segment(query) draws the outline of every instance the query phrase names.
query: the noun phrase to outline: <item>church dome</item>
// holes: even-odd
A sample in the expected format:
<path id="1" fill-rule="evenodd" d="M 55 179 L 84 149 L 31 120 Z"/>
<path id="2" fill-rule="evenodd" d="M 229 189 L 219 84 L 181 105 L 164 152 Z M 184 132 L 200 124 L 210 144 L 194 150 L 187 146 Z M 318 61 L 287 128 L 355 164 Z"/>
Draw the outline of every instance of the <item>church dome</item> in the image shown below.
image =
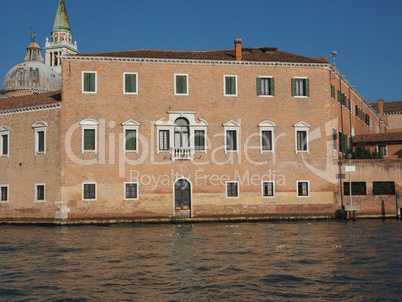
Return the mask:
<path id="1" fill-rule="evenodd" d="M 25 58 L 24 62 L 17 65 L 10 69 L 10 70 L 6 75 L 3 84 L 3 89 L 0 93 L 5 94 L 11 94 L 14 92 L 20 92 L 36 93 L 52 91 L 56 91 L 61 89 L 61 76 L 51 68 L 45 64 L 41 54 L 41 50 L 39 46 L 36 42 L 32 42 L 27 49 L 27 55 Z"/>

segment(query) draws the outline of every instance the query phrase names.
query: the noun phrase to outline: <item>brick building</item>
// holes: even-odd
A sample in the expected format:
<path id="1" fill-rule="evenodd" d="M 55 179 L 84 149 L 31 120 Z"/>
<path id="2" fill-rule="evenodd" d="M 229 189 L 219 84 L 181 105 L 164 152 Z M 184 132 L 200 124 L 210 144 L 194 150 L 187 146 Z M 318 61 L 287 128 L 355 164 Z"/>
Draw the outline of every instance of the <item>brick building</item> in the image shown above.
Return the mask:
<path id="1" fill-rule="evenodd" d="M 210 51 L 139 50 L 84 54 L 65 54 L 60 57 L 62 80 L 62 91 L 0 100 L 0 219 L 55 219 L 128 218 L 132 219 L 184 217 L 271 217 L 308 216 L 333 217 L 343 206 L 340 164 L 353 136 L 384 132 L 386 125 L 379 115 L 326 58 L 312 58 L 290 53 L 271 47 L 243 47 L 241 39 L 235 39 L 234 48 Z M 367 213 L 377 213 L 372 208 Z"/>

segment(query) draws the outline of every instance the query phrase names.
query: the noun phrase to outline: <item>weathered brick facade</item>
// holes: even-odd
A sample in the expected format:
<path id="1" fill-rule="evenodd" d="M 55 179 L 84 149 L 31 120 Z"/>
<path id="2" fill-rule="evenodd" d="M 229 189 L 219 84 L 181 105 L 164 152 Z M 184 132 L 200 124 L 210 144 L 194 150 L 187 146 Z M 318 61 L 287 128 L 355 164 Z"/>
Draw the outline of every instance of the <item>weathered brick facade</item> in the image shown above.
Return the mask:
<path id="1" fill-rule="evenodd" d="M 208 52 L 200 52 L 203 59 L 197 58 L 197 52 L 151 52 L 136 54 L 115 53 L 65 56 L 62 61 L 62 108 L 26 113 L 0 115 L 0 124 L 10 128 L 10 155 L 0 159 L 1 176 L 0 184 L 10 184 L 10 197 L 8 202 L 0 204 L 0 218 L 53 218 L 57 216 L 72 219 L 127 217 L 133 218 L 206 217 L 246 216 L 263 217 L 316 216 L 332 218 L 342 205 L 340 194 L 338 161 L 341 157 L 339 131 L 346 135 L 348 147 L 351 135 L 375 133 L 384 128 L 378 116 L 331 64 L 324 59 L 314 59 L 290 54 L 267 48 L 249 48 L 239 57 L 239 50 L 214 51 L 208 60 Z M 180 159 L 173 161 L 171 151 L 159 150 L 159 129 L 169 129 L 172 138 L 170 148 L 174 147 L 175 128 L 173 124 L 181 116 L 190 121 L 189 131 L 204 129 L 206 136 L 206 150 L 191 153 L 192 160 Z M 32 124 L 39 120 L 47 123 L 47 154 L 34 155 L 32 151 L 33 137 Z M 125 152 L 124 125 L 136 125 L 138 143 L 135 152 Z M 85 124 L 96 130 L 96 153 L 83 151 L 83 141 Z M 260 97 L 257 93 L 257 81 L 259 77 L 274 79 L 274 95 Z M 183 195 L 189 203 L 188 208 L 178 206 L 175 185 L 178 179 L 186 179 L 190 185 Z M 309 95 L 305 96 L 292 96 L 292 82 L 294 78 L 308 80 Z M 135 73 L 138 86 L 135 94 L 124 94 L 124 73 Z M 237 130 L 237 153 L 225 150 L 225 130 Z M 261 133 L 266 127 L 272 130 L 273 151 L 261 152 Z M 38 182 L 46 184 L 46 202 L 34 203 L 35 191 L 28 189 Z M 175 74 L 186 75 L 188 80 L 187 93 L 182 95 L 175 94 Z M 95 73 L 96 93 L 84 93 L 84 73 Z M 225 96 L 225 75 L 235 76 L 237 94 L 232 96 Z M 308 150 L 297 151 L 297 129 L 308 132 Z M 136 183 L 138 190 L 136 198 L 125 198 L 126 183 Z M 84 184 L 95 185 L 95 198 L 84 198 Z M 262 182 L 274 182 L 273 196 L 264 196 Z M 227 197 L 227 182 L 237 182 L 237 196 Z M 369 117 L 364 120 L 356 116 L 356 104 Z M 345 104 L 340 104 L 337 94 L 345 94 Z M 194 140 L 190 136 L 190 147 L 194 149 Z M 336 137 L 334 150 L 334 128 Z"/>

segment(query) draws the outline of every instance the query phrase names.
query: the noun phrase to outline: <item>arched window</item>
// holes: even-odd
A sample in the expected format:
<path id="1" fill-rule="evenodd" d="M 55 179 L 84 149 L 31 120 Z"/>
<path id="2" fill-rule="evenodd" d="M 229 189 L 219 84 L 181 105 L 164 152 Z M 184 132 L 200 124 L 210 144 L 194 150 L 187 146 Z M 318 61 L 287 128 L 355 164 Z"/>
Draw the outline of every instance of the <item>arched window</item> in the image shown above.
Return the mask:
<path id="1" fill-rule="evenodd" d="M 175 126 L 174 139 L 175 147 L 189 147 L 189 123 L 187 119 L 182 117 L 179 118 L 175 120 Z"/>

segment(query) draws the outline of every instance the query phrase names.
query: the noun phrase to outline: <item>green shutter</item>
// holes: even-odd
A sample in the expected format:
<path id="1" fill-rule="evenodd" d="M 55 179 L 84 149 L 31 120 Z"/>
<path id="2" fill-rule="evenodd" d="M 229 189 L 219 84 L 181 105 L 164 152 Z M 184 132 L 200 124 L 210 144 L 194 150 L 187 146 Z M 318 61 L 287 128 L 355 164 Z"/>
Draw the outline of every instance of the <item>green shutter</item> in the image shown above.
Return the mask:
<path id="1" fill-rule="evenodd" d="M 274 78 L 270 78 L 270 93 L 273 97 L 275 95 L 275 91 Z"/>
<path id="2" fill-rule="evenodd" d="M 225 77 L 225 94 L 228 95 L 235 95 L 236 93 L 236 78 L 234 77 Z"/>
<path id="3" fill-rule="evenodd" d="M 351 137 L 349 137 L 349 147 L 352 151 L 353 143 L 353 138 Z"/>
<path id="4" fill-rule="evenodd" d="M 228 95 L 229 95 L 231 90 L 230 91 L 230 86 L 231 82 L 230 79 L 232 78 L 228 77 L 225 77 L 225 94 Z"/>
<path id="5" fill-rule="evenodd" d="M 95 149 L 95 129 L 85 129 L 84 132 L 84 150 L 90 151 L 94 151 Z"/>
<path id="6" fill-rule="evenodd" d="M 125 77 L 125 92 L 128 93 L 136 93 L 136 74 L 126 74 Z"/>
<path id="7" fill-rule="evenodd" d="M 90 91 L 90 74 L 88 73 L 84 73 L 84 91 L 86 92 Z"/>
<path id="8" fill-rule="evenodd" d="M 231 94 L 234 95 L 236 94 L 236 79 L 235 77 L 231 77 Z"/>
<path id="9" fill-rule="evenodd" d="M 331 96 L 334 100 L 335 98 L 335 86 L 331 84 Z"/>
<path id="10" fill-rule="evenodd" d="M 131 151 L 135 151 L 136 149 L 136 130 L 125 130 L 126 148 L 126 150 Z"/>
<path id="11" fill-rule="evenodd" d="M 296 79 L 292 79 L 291 82 L 291 86 L 292 96 L 295 96 L 296 94 Z"/>
<path id="12" fill-rule="evenodd" d="M 187 94 L 187 76 L 183 75 L 177 75 L 176 78 L 176 93 L 179 94 Z"/>
<path id="13" fill-rule="evenodd" d="M 90 90 L 88 91 L 92 92 L 95 92 L 95 73 L 91 73 L 89 74 L 90 80 Z"/>
<path id="14" fill-rule="evenodd" d="M 306 97 L 310 96 L 309 85 L 309 79 L 305 79 L 305 96 L 308 96 Z"/>
<path id="15" fill-rule="evenodd" d="M 36 151 L 40 152 L 44 152 L 45 147 L 43 146 L 45 145 L 44 138 L 44 131 L 38 131 L 38 150 Z"/>
<path id="16" fill-rule="evenodd" d="M 195 130 L 194 134 L 195 138 L 195 150 L 197 150 L 201 151 L 205 150 L 205 131 L 203 130 Z"/>
<path id="17" fill-rule="evenodd" d="M 261 95 L 262 94 L 261 87 L 261 78 L 257 78 L 257 95 Z"/>

